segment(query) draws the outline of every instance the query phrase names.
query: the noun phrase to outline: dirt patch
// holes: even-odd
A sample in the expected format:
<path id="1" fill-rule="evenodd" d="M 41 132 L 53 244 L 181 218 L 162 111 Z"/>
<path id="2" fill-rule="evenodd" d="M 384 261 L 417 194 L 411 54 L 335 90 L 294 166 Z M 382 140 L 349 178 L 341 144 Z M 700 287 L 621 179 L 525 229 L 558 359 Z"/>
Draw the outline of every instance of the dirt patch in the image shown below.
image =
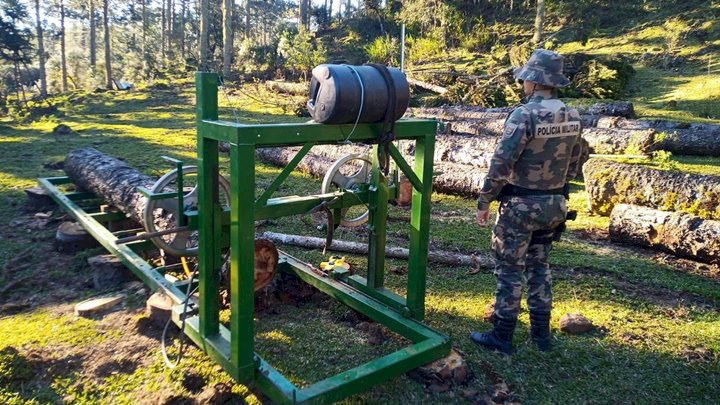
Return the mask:
<path id="1" fill-rule="evenodd" d="M 655 305 L 671 308 L 679 308 L 673 311 L 673 317 L 681 316 L 687 313 L 687 309 L 678 309 L 688 306 L 694 306 L 713 311 L 720 311 L 720 307 L 713 301 L 690 293 L 678 291 L 670 289 L 649 286 L 641 283 L 626 281 L 619 274 L 593 268 L 575 268 L 571 269 L 563 268 L 554 268 L 554 277 L 557 279 L 565 279 L 586 276 L 597 278 L 605 278 L 612 281 L 613 289 L 616 293 L 625 297 L 639 299 Z"/>

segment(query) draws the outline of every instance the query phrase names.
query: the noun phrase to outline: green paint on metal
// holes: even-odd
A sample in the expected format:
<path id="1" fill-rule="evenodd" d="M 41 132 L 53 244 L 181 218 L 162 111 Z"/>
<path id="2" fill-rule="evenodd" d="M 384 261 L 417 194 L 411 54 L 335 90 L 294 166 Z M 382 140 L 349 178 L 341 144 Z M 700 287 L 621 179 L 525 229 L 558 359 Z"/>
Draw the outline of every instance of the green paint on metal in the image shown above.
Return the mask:
<path id="1" fill-rule="evenodd" d="M 389 148 L 391 157 L 413 185 L 407 298 L 384 288 L 386 228 L 388 199 L 397 195 L 397 171 L 392 172 L 396 185 L 388 186 L 388 179 L 380 172 L 375 145 L 371 183 L 356 190 L 306 196 L 271 197 L 313 145 L 341 143 L 353 129 L 352 125 L 289 124 L 245 125 L 218 120 L 217 96 L 218 76 L 212 73 L 197 73 L 198 210 L 183 212 L 190 227 L 199 231 L 199 305 L 183 313 L 183 306 L 175 305 L 172 312 L 175 324 L 186 318 L 185 333 L 238 382 L 257 386 L 275 403 L 329 403 L 359 392 L 447 354 L 451 348 L 449 338 L 419 322 L 424 314 L 425 283 L 429 233 L 430 197 L 432 189 L 432 166 L 436 122 L 426 120 L 402 120 L 395 123 L 396 138 L 416 140 L 415 166 L 412 170 L 394 145 Z M 325 201 L 338 222 L 341 209 L 367 203 L 370 208 L 369 230 L 368 279 L 339 273 L 330 277 L 318 274 L 312 266 L 282 252 L 278 269 L 290 273 L 411 341 L 411 345 L 301 389 L 297 387 L 254 352 L 254 224 L 256 220 L 307 213 Z M 56 186 L 70 183 L 66 176 L 39 180 L 51 196 L 108 249 L 150 286 L 166 291 L 178 305 L 185 299 L 183 281 L 172 285 L 163 278 L 166 267 L 152 268 L 138 253 L 153 246 L 145 240 L 116 246 L 116 237 L 98 221 L 109 221 L 111 213 L 88 214 L 75 201 L 98 199 L 91 194 L 62 193 Z M 263 193 L 255 200 L 255 149 L 260 146 L 302 146 L 301 150 Z M 231 320 L 229 328 L 219 324 L 219 270 L 222 263 L 221 250 L 230 247 Z M 230 142 L 231 208 L 224 210 L 219 201 L 219 141 Z M 349 141 L 373 142 L 382 131 L 382 124 L 358 124 Z M 175 193 L 157 193 L 149 198 L 176 198 Z"/>
<path id="2" fill-rule="evenodd" d="M 423 187 L 422 183 L 409 165 L 394 144 L 389 144 L 389 150 L 390 154 L 396 164 L 407 178 L 413 186 L 415 190 L 422 191 Z"/>
<path id="3" fill-rule="evenodd" d="M 371 195 L 369 202 L 369 227 L 370 231 L 368 253 L 368 267 L 367 274 L 368 286 L 374 288 L 380 288 L 384 285 L 385 262 L 386 227 L 388 204 L 388 194 L 387 178 L 381 173 L 378 156 L 379 145 L 374 145 L 372 154 Z"/>
<path id="4" fill-rule="evenodd" d="M 287 178 L 303 158 L 304 158 L 314 145 L 311 143 L 307 143 L 299 150 L 293 158 L 265 191 L 257 200 L 256 204 L 259 206 L 265 205 L 272 195 Z"/>

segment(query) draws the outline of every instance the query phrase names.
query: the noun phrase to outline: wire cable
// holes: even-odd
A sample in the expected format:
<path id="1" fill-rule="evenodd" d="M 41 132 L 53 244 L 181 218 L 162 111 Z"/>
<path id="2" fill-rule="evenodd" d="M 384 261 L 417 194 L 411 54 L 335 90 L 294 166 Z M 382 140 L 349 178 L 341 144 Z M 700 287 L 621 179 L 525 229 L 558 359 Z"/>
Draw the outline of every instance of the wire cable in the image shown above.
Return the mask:
<path id="1" fill-rule="evenodd" d="M 186 313 L 188 304 L 192 295 L 197 291 L 198 287 L 192 289 L 193 281 L 197 275 L 199 267 L 197 264 L 189 280 L 186 296 L 183 303 L 183 308 L 179 338 L 180 340 L 178 355 L 175 363 L 171 362 L 167 354 L 166 339 L 167 332 L 172 321 L 172 313 L 163 330 L 161 338 L 161 350 L 164 362 L 168 368 L 173 369 L 177 367 L 182 359 L 185 345 L 185 338 L 184 330 L 186 322 Z"/>

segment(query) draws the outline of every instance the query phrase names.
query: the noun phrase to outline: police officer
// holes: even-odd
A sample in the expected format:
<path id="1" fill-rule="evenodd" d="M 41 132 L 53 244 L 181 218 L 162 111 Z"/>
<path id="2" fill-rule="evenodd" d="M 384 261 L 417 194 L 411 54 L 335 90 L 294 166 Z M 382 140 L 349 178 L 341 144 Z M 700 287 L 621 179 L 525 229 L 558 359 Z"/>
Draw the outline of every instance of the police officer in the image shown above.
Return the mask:
<path id="1" fill-rule="evenodd" d="M 550 322 L 552 301 L 550 268 L 547 259 L 555 232 L 566 220 L 567 177 L 575 177 L 579 168 L 581 119 L 577 111 L 568 107 L 556 97 L 555 89 L 568 85 L 569 81 L 563 74 L 563 57 L 555 52 L 538 49 L 531 56 L 526 65 L 514 71 L 515 78 L 523 85 L 526 102 L 512 112 L 505 123 L 502 137 L 496 149 L 478 201 L 476 220 L 479 226 L 487 227 L 490 203 L 496 199 L 500 201 L 498 216 L 492 235 L 492 246 L 497 284 L 493 329 L 484 333 L 472 332 L 469 339 L 482 346 L 510 354 L 512 338 L 520 307 L 523 277 L 527 285 L 527 304 L 530 314 L 532 339 L 542 351 L 550 350 Z"/>

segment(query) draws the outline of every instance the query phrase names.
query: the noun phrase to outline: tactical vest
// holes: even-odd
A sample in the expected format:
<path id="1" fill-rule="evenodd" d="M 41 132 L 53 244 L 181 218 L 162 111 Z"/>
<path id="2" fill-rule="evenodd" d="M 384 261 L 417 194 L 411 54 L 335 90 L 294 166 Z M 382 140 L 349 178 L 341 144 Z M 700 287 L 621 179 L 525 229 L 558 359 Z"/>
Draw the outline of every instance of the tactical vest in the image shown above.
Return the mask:
<path id="1" fill-rule="evenodd" d="M 573 148 L 580 138 L 581 124 L 578 114 L 558 99 L 546 99 L 539 102 L 533 102 L 519 107 L 524 109 L 529 113 L 531 118 L 530 127 L 531 135 L 509 178 L 509 183 L 519 187 L 537 190 L 548 190 L 562 188 L 565 184 Z"/>

